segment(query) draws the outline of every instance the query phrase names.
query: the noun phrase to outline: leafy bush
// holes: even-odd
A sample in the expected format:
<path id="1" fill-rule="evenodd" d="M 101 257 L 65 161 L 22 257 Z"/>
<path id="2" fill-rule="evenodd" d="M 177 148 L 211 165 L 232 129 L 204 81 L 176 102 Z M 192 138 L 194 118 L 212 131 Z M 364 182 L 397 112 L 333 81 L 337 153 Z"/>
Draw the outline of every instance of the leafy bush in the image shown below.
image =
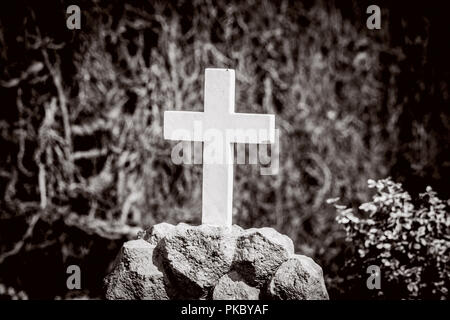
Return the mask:
<path id="1" fill-rule="evenodd" d="M 17 291 L 12 287 L 5 286 L 3 283 L 0 283 L 0 300 L 27 300 L 28 298 L 25 292 L 23 291 Z"/>
<path id="2" fill-rule="evenodd" d="M 353 257 L 347 261 L 347 268 L 344 272 L 363 276 L 354 278 L 363 286 L 368 275 L 364 273 L 368 265 L 376 265 L 380 267 L 382 283 L 381 290 L 375 292 L 380 296 L 388 297 L 392 296 L 410 299 L 423 298 L 438 298 L 445 299 L 449 297 L 450 277 L 450 228 L 449 201 L 445 202 L 437 197 L 436 193 L 430 187 L 426 187 L 426 192 L 419 195 L 418 200 L 413 203 L 410 194 L 404 191 L 401 184 L 394 182 L 390 178 L 377 181 L 371 180 L 367 181 L 370 188 L 376 189 L 376 194 L 371 202 L 364 203 L 359 208 L 363 214 L 361 218 L 355 215 L 352 208 L 335 205 L 339 213 L 337 220 L 345 229 L 347 235 L 346 239 L 351 242 L 355 249 Z M 358 273 L 357 269 L 364 270 Z"/>

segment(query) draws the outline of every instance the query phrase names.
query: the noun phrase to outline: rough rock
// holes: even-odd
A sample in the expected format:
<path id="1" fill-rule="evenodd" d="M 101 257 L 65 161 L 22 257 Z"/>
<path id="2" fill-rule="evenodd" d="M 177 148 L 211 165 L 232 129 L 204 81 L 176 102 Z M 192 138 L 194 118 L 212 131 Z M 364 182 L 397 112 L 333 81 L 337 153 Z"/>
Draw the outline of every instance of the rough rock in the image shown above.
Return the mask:
<path id="1" fill-rule="evenodd" d="M 203 225 L 196 227 L 192 227 L 185 225 L 179 225 L 174 232 L 165 237 L 158 245 L 165 261 L 164 268 L 170 281 L 180 284 L 180 290 L 183 297 L 190 298 L 206 298 L 212 290 L 214 286 L 222 276 L 230 270 L 233 260 L 237 235 L 242 230 L 235 228 L 230 229 L 225 228 Z"/>
<path id="2" fill-rule="evenodd" d="M 251 229 L 245 230 L 235 225 L 230 229 L 206 225 L 192 226 L 185 224 L 172 225 L 164 223 L 153 226 L 140 235 L 140 239 L 126 242 L 123 246 L 113 271 L 105 279 L 106 299 L 246 299 L 250 300 L 263 298 L 282 299 L 327 299 L 328 295 L 323 280 L 322 269 L 308 257 L 295 255 L 292 240 L 271 228 Z"/>
<path id="3" fill-rule="evenodd" d="M 269 284 L 268 289 L 268 294 L 271 298 L 281 300 L 328 300 L 329 298 L 324 282 L 322 268 L 309 257 L 302 255 L 294 255 L 282 264 L 278 269 Z"/>
<path id="4" fill-rule="evenodd" d="M 259 300 L 260 290 L 247 284 L 243 278 L 235 271 L 232 271 L 228 274 L 226 274 L 220 278 L 217 284 L 214 289 L 213 294 L 213 300 Z"/>
<path id="5" fill-rule="evenodd" d="M 164 277 L 163 273 L 152 263 L 155 246 L 141 239 L 126 242 L 123 246 L 119 255 L 118 262 L 113 272 L 108 275 L 105 279 L 105 284 L 107 288 L 106 293 L 106 298 L 115 300 L 130 299 L 139 299 L 164 300 L 169 298 L 165 290 Z"/>
<path id="6" fill-rule="evenodd" d="M 156 246 L 159 241 L 165 237 L 175 232 L 176 228 L 176 226 L 166 223 L 161 223 L 154 225 L 144 232 L 142 236 L 142 239 Z"/>
<path id="7" fill-rule="evenodd" d="M 280 265 L 289 258 L 290 255 L 294 254 L 294 246 L 292 240 L 286 236 L 279 233 L 271 228 L 263 228 L 259 229 L 253 228 L 245 231 L 239 236 L 236 242 L 236 250 L 234 258 L 233 267 L 247 282 L 254 286 L 261 287 L 270 279 Z"/>

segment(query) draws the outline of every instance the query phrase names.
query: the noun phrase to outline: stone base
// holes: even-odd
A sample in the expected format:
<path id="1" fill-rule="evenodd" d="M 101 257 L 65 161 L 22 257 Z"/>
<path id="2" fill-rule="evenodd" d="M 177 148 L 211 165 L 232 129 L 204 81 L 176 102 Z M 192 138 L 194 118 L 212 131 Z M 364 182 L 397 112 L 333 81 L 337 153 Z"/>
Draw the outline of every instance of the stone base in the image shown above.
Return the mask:
<path id="1" fill-rule="evenodd" d="M 116 262 L 114 269 L 105 279 L 106 299 L 183 299 L 246 300 L 269 299 L 283 300 L 328 299 L 328 294 L 325 286 L 321 267 L 308 257 L 294 254 L 294 246 L 292 240 L 271 228 L 249 229 L 245 230 L 236 225 L 229 229 L 207 225 L 191 226 L 185 224 L 173 225 L 162 223 L 153 226 L 144 232 L 138 240 L 129 241 L 124 244 Z"/>

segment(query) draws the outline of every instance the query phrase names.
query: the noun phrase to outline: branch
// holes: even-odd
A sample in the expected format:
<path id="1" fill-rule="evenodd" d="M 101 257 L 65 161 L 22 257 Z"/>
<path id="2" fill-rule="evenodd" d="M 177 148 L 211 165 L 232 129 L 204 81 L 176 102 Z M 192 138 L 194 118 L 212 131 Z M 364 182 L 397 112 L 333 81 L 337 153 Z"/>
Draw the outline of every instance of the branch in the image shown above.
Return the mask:
<path id="1" fill-rule="evenodd" d="M 18 254 L 24 245 L 26 240 L 32 235 L 34 228 L 36 224 L 39 220 L 41 216 L 42 211 L 39 211 L 39 212 L 33 215 L 30 220 L 27 230 L 24 235 L 24 236 L 21 241 L 17 242 L 12 249 L 0 255 L 0 266 L 4 261 L 5 259 L 13 255 L 14 255 Z"/>

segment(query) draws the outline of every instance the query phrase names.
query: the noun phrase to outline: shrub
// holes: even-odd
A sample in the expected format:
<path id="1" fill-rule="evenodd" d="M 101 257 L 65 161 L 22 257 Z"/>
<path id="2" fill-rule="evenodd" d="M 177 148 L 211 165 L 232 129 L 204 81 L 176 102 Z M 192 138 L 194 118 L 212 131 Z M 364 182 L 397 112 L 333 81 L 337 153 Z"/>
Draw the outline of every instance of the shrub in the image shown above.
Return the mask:
<path id="1" fill-rule="evenodd" d="M 374 293 L 379 296 L 411 299 L 424 298 L 436 298 L 445 299 L 449 297 L 448 290 L 450 286 L 450 222 L 449 207 L 450 201 L 445 202 L 437 197 L 436 193 L 430 187 L 426 187 L 426 192 L 419 195 L 417 201 L 413 202 L 409 193 L 404 191 L 401 184 L 394 182 L 390 178 L 377 181 L 369 180 L 368 187 L 376 189 L 376 194 L 371 202 L 364 203 L 359 208 L 362 216 L 355 215 L 352 208 L 335 205 L 339 213 L 337 220 L 344 228 L 346 232 L 346 240 L 351 242 L 354 246 L 353 256 L 347 262 L 344 272 L 354 275 L 358 274 L 357 269 L 363 270 L 360 277 L 356 276 L 349 282 L 359 281 L 359 286 L 364 286 L 366 282 L 363 278 L 369 276 L 363 273 L 369 265 L 378 265 L 381 270 L 381 289 Z"/>
<path id="2" fill-rule="evenodd" d="M 0 283 L 0 300 L 28 300 L 28 298 L 25 292 L 23 291 L 17 291 L 15 288 L 6 286 L 2 283 Z"/>

